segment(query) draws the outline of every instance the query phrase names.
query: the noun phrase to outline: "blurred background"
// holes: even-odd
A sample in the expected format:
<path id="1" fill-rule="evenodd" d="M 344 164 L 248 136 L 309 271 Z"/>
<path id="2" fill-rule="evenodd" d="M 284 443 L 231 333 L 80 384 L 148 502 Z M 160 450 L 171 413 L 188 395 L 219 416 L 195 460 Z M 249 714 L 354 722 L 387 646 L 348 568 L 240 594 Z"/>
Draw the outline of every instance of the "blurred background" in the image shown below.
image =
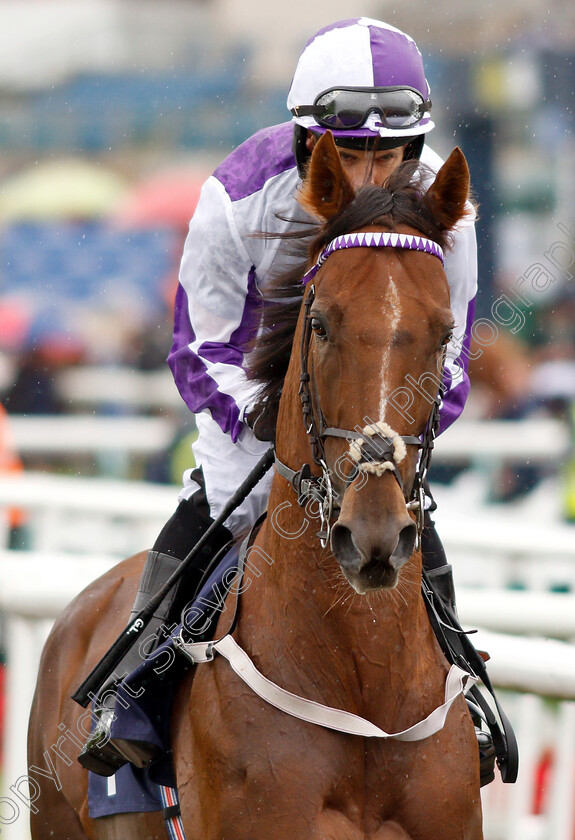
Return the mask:
<path id="1" fill-rule="evenodd" d="M 361 15 L 382 19 L 412 34 L 422 52 L 432 90 L 435 129 L 428 141 L 443 157 L 460 144 L 469 162 L 477 202 L 480 287 L 471 365 L 472 395 L 463 417 L 438 443 L 433 476 L 440 507 L 437 516 L 461 589 L 551 593 L 569 598 L 575 590 L 575 241 L 575 7 L 571 0 L 506 0 L 415 0 L 400 4 L 374 0 L 293 0 L 289 3 L 240 0 L 0 0 L 0 505 L 4 505 L 0 605 L 4 612 L 3 650 L 22 637 L 24 616 L 36 610 L 34 632 L 41 640 L 59 607 L 104 566 L 149 545 L 173 508 L 182 470 L 189 467 L 194 421 L 180 399 L 164 362 L 171 340 L 172 304 L 183 240 L 204 179 L 232 148 L 261 127 L 287 120 L 286 95 L 298 55 L 312 32 L 333 20 Z M 514 799 L 488 792 L 488 837 L 573 838 L 575 719 L 570 698 L 533 685 L 514 698 L 516 721 L 540 735 Z M 11 673 L 11 715 L 16 715 L 33 688 L 34 668 L 26 675 Z M 533 624 L 510 629 L 514 634 L 574 638 L 575 628 L 538 630 L 536 608 L 530 611 Z M 37 576 L 54 600 L 31 609 L 30 580 Z M 52 574 L 63 557 L 74 560 L 65 585 Z M 469 620 L 498 630 L 497 621 L 469 611 Z M 3 775 L 7 787 L 21 759 L 10 757 Z M 5 836 L 22 838 L 20 819 Z M 26 655 L 37 661 L 38 641 Z"/>
<path id="2" fill-rule="evenodd" d="M 476 356 L 471 366 L 475 385 L 469 409 L 473 416 L 510 417 L 542 409 L 571 418 L 563 409 L 575 392 L 572 275 L 575 226 L 572 196 L 575 185 L 573 122 L 575 10 L 564 0 L 551 7 L 537 0 L 513 0 L 507 4 L 419 0 L 399 7 L 385 2 L 330 2 L 281 4 L 226 0 L 84 0 L 0 0 L 0 396 L 10 414 L 73 412 L 90 395 L 93 411 L 113 410 L 98 381 L 72 375 L 81 366 L 110 366 L 146 371 L 162 369 L 170 340 L 171 308 L 183 238 L 203 180 L 226 153 L 260 127 L 286 120 L 285 97 L 297 57 L 309 34 L 332 20 L 361 13 L 389 21 L 412 34 L 422 50 L 432 91 L 436 128 L 429 142 L 442 155 L 459 143 L 468 157 L 479 214 L 480 280 Z M 497 492 L 506 497 L 522 490 L 510 477 Z"/>

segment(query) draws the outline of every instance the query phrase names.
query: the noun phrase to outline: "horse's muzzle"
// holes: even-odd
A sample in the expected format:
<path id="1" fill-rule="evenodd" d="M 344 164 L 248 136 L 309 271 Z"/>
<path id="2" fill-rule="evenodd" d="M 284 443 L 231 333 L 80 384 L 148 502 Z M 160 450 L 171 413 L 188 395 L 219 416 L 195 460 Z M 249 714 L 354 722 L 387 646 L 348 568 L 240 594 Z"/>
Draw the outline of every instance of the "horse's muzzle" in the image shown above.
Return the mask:
<path id="1" fill-rule="evenodd" d="M 417 533 L 416 524 L 406 515 L 405 520 L 394 529 L 386 529 L 386 533 L 377 533 L 371 539 L 367 528 L 355 526 L 350 522 L 338 520 L 333 527 L 331 535 L 331 548 L 347 580 L 356 591 L 361 594 L 383 588 L 393 588 L 397 583 L 400 570 L 412 555 L 415 548 Z"/>

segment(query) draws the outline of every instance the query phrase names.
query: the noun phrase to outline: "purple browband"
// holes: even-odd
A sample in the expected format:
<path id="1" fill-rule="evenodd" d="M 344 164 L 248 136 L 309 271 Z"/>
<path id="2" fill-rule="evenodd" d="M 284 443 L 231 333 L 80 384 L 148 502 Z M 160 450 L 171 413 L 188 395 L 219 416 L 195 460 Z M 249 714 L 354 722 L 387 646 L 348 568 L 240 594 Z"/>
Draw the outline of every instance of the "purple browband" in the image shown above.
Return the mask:
<path id="1" fill-rule="evenodd" d="M 431 254 L 444 262 L 443 250 L 437 243 L 429 239 L 414 235 L 386 232 L 373 232 L 371 233 L 351 233 L 340 236 L 331 241 L 320 254 L 315 264 L 304 275 L 301 282 L 305 285 L 314 276 L 330 254 L 337 250 L 348 248 L 363 247 L 388 247 L 415 250 Z"/>

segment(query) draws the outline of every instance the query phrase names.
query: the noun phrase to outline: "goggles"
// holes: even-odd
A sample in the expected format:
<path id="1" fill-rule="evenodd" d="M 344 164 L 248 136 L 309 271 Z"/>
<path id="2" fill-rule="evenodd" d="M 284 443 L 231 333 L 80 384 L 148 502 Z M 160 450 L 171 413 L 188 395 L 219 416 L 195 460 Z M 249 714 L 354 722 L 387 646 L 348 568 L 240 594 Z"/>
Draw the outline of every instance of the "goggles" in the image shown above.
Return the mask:
<path id="1" fill-rule="evenodd" d="M 319 125 L 329 129 L 357 129 L 363 126 L 372 112 L 379 114 L 382 125 L 388 128 L 400 130 L 414 127 L 431 109 L 431 100 L 425 100 L 417 90 L 407 87 L 377 87 L 373 88 L 355 87 L 329 89 L 319 94 L 311 106 L 297 106 L 291 109 L 291 113 L 296 117 L 312 116 Z"/>

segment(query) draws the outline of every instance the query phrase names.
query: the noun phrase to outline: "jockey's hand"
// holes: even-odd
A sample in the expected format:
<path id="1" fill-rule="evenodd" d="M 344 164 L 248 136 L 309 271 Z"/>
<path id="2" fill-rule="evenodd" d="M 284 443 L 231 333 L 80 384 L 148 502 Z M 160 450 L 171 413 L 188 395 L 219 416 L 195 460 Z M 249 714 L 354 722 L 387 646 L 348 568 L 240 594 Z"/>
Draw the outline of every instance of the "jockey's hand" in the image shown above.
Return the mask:
<path id="1" fill-rule="evenodd" d="M 244 421 L 254 434 L 257 440 L 275 442 L 275 416 L 272 418 L 266 408 L 265 402 L 259 402 L 247 408 L 244 414 Z"/>

